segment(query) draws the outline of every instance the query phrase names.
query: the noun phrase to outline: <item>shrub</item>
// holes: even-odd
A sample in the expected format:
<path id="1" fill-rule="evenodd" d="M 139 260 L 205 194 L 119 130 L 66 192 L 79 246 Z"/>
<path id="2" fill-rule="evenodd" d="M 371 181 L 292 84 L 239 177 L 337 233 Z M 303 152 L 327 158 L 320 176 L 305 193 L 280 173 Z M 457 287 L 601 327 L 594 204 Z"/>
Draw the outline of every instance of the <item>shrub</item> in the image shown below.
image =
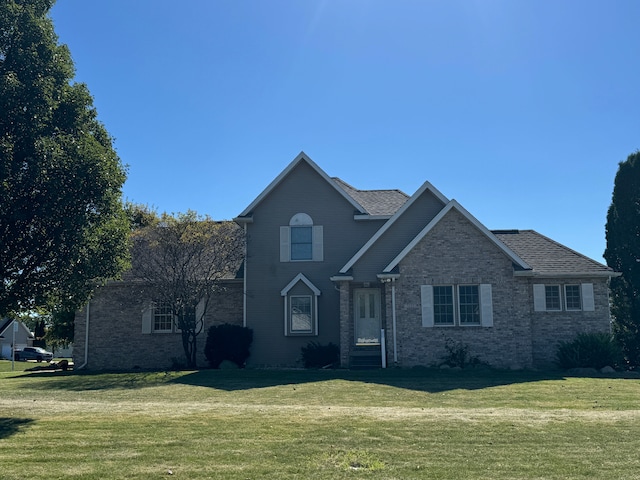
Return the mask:
<path id="1" fill-rule="evenodd" d="M 323 368 L 328 367 L 335 368 L 339 363 L 339 347 L 331 342 L 327 345 L 323 345 L 317 342 L 311 341 L 306 346 L 301 348 L 302 360 L 305 368 Z"/>
<path id="2" fill-rule="evenodd" d="M 600 369 L 606 366 L 614 367 L 621 365 L 622 355 L 620 347 L 611 334 L 605 333 L 581 333 L 572 341 L 563 341 L 559 343 L 558 349 L 556 355 L 556 362 L 559 367 L 564 369 L 577 368 L 591 368 Z"/>
<path id="3" fill-rule="evenodd" d="M 477 356 L 471 356 L 469 353 L 469 345 L 458 342 L 456 342 L 448 337 L 445 342 L 445 347 L 447 354 L 442 358 L 443 364 L 449 365 L 451 367 L 458 367 L 463 368 L 467 366 L 475 366 L 481 363 Z"/>
<path id="4" fill-rule="evenodd" d="M 236 364 L 242 369 L 245 365 L 246 361 L 250 355 L 250 348 L 253 338 L 253 330 L 242 326 L 227 324 L 211 326 L 208 330 L 204 353 L 207 359 L 212 368 L 218 368 L 224 360 L 228 360 Z"/>

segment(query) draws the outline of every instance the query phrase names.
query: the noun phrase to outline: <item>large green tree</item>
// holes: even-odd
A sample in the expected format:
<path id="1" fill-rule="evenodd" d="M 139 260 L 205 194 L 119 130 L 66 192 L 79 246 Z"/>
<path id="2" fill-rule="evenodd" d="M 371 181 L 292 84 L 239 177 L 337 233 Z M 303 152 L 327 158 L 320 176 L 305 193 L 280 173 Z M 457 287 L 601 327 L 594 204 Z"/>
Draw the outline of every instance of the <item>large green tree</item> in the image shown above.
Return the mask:
<path id="1" fill-rule="evenodd" d="M 133 233 L 132 266 L 131 275 L 143 285 L 147 296 L 152 299 L 154 308 L 168 308 L 173 316 L 175 329 L 181 333 L 187 367 L 195 368 L 197 355 L 197 337 L 203 331 L 204 319 L 214 295 L 223 294 L 222 279 L 235 277 L 244 260 L 244 232 L 238 225 L 230 221 L 218 222 L 191 211 L 183 214 L 172 215 L 164 214 L 153 224 L 137 228 Z"/>
<path id="2" fill-rule="evenodd" d="M 620 163 L 615 179 L 611 206 L 608 211 L 606 227 L 607 246 L 604 255 L 608 265 L 622 275 L 611 279 L 611 307 L 613 323 L 613 332 L 623 348 L 627 361 L 632 365 L 640 365 L 640 150 L 628 156 L 626 161 Z"/>
<path id="3" fill-rule="evenodd" d="M 129 226 L 123 209 L 121 190 L 127 174 L 112 146 L 112 138 L 98 120 L 92 97 L 84 84 L 73 82 L 74 66 L 67 46 L 59 45 L 49 13 L 54 0 L 1 0 L 0 5 L 0 316 L 18 311 L 33 310 L 42 306 L 55 311 L 72 311 L 84 303 L 94 288 L 108 278 L 116 276 L 128 265 Z"/>

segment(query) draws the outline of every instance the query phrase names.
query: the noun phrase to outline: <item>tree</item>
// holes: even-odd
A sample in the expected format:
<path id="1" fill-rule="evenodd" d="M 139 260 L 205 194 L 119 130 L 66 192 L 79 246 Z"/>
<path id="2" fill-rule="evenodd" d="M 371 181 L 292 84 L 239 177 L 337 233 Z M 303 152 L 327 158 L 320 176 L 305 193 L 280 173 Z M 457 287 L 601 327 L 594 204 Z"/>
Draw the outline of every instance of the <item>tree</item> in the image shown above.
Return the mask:
<path id="1" fill-rule="evenodd" d="M 609 266 L 622 275 L 612 278 L 610 287 L 613 332 L 623 349 L 627 362 L 633 365 L 640 365 L 640 150 L 628 156 L 626 161 L 620 163 L 615 179 L 611 206 L 608 211 L 606 227 L 606 238 L 607 244 L 604 256 Z"/>
<path id="2" fill-rule="evenodd" d="M 244 256 L 244 233 L 238 225 L 231 221 L 217 222 L 207 217 L 199 217 L 194 211 L 173 216 L 164 213 L 154 225 L 137 229 L 133 232 L 132 277 L 143 282 L 156 306 L 170 309 L 174 319 L 174 326 L 180 330 L 187 366 L 191 368 L 196 368 L 197 338 L 203 329 L 205 316 L 208 310 L 211 298 L 223 290 L 220 280 L 234 277 L 241 266 Z"/>
<path id="3" fill-rule="evenodd" d="M 39 306 L 69 313 L 84 304 L 93 290 L 107 279 L 118 275 L 128 265 L 129 229 L 121 198 L 121 189 L 126 177 L 126 172 L 112 146 L 112 139 L 98 119 L 92 98 L 85 84 L 71 83 L 74 67 L 67 46 L 59 45 L 49 13 L 54 0 L 2 0 L 0 7 L 0 317 L 16 311 L 36 310 Z"/>

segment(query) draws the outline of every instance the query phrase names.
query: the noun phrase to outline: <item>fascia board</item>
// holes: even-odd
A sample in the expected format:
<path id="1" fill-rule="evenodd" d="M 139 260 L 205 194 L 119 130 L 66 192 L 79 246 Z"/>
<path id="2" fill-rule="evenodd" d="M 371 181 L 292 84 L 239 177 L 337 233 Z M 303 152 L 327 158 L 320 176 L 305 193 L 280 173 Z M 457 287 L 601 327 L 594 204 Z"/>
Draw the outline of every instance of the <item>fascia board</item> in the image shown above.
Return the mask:
<path id="1" fill-rule="evenodd" d="M 400 208 L 361 248 L 340 270 L 339 273 L 347 273 L 353 266 L 375 242 L 379 239 L 412 204 L 427 190 L 430 192 L 446 206 L 450 201 L 429 182 L 427 180 Z"/>
<path id="2" fill-rule="evenodd" d="M 392 261 L 383 271 L 386 273 L 394 269 L 398 264 L 417 244 L 425 236 L 439 223 L 450 210 L 455 209 L 464 216 L 467 220 L 490 240 L 517 265 L 526 270 L 532 270 L 529 265 L 503 243 L 472 215 L 455 200 L 451 200 L 432 220 Z"/>
<path id="3" fill-rule="evenodd" d="M 300 162 L 305 161 L 326 181 L 358 211 L 365 212 L 366 210 L 343 190 L 314 162 L 302 150 L 296 157 L 254 200 L 244 211 L 237 216 L 234 220 L 242 222 L 242 217 L 248 217 L 251 212 L 279 185 Z"/>
<path id="4" fill-rule="evenodd" d="M 548 273 L 532 270 L 528 271 L 518 271 L 514 272 L 514 276 L 521 277 L 548 278 L 555 278 L 553 279 L 562 278 L 607 278 L 618 277 L 622 275 L 620 272 L 567 272 L 558 272 Z"/>
<path id="5" fill-rule="evenodd" d="M 321 292 L 303 273 L 299 273 L 285 288 L 281 290 L 281 296 L 286 296 L 291 289 L 296 284 L 301 281 L 313 292 L 315 296 L 320 296 Z"/>

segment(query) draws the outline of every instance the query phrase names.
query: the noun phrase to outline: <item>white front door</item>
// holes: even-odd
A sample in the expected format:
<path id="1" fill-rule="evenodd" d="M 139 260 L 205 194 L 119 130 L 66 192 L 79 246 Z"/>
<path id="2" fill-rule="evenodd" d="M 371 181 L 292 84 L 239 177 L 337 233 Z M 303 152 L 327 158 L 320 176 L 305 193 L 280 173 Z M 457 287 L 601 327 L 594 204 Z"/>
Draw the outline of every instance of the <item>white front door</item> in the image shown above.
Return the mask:
<path id="1" fill-rule="evenodd" d="M 381 324 L 380 303 L 380 289 L 356 289 L 354 292 L 355 334 L 355 341 L 356 345 L 380 345 Z"/>

